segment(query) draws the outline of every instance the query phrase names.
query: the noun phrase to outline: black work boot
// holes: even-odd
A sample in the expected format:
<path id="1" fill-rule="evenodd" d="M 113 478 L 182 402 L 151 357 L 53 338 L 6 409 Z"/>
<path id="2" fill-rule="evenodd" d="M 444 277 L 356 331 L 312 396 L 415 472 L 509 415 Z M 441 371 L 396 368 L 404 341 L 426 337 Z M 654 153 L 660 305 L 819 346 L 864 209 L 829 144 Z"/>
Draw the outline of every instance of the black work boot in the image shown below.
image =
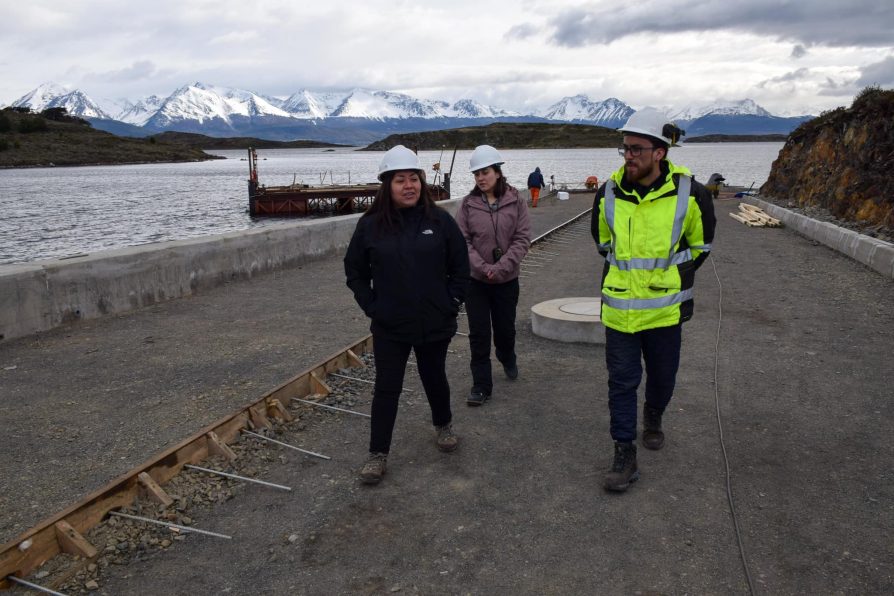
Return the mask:
<path id="1" fill-rule="evenodd" d="M 490 397 L 490 393 L 476 388 L 473 388 L 470 393 L 469 397 L 467 399 L 467 405 L 471 407 L 480 406 L 486 402 Z"/>
<path id="2" fill-rule="evenodd" d="M 651 450 L 658 450 L 662 448 L 664 443 L 664 434 L 661 428 L 662 416 L 661 412 L 644 404 L 643 411 L 643 425 L 642 442 L 644 447 Z"/>
<path id="3" fill-rule="evenodd" d="M 506 377 L 510 380 L 515 380 L 519 377 L 519 372 L 517 364 L 508 365 L 503 363 L 503 367 Z"/>
<path id="4" fill-rule="evenodd" d="M 604 476 L 604 488 L 609 491 L 622 492 L 626 491 L 630 484 L 638 479 L 639 475 L 636 458 L 636 445 L 633 443 L 615 442 L 615 450 L 614 459 L 611 470 Z"/>

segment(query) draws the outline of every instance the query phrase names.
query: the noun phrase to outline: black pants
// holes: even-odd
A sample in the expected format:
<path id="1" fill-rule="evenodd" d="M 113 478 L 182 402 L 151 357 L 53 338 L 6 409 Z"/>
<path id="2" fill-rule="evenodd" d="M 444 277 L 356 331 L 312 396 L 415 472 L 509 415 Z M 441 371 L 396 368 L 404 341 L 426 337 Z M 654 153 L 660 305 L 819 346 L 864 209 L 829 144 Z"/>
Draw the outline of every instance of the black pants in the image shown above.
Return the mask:
<path id="1" fill-rule="evenodd" d="M 399 396 L 401 392 L 410 350 L 414 350 L 419 375 L 432 411 L 432 421 L 435 426 L 442 426 L 450 423 L 452 419 L 450 404 L 450 391 L 445 368 L 447 351 L 450 339 L 437 342 L 418 345 L 390 340 L 373 335 L 376 373 L 375 385 L 371 413 L 371 425 L 370 452 L 389 453 L 398 407 Z"/>
<path id="2" fill-rule="evenodd" d="M 674 392 L 676 375 L 678 370 L 681 350 L 681 323 L 673 326 L 651 329 L 635 333 L 624 333 L 606 327 L 606 360 L 608 375 L 610 419 L 610 429 L 613 440 L 623 442 L 633 442 L 636 438 L 637 410 L 637 390 L 642 378 L 643 369 L 642 362 L 645 361 L 646 375 L 645 404 L 661 413 L 665 410 Z"/>
<path id="3" fill-rule="evenodd" d="M 469 287 L 465 303 L 469 326 L 469 338 L 471 354 L 470 366 L 473 380 L 472 391 L 481 391 L 487 395 L 491 394 L 493 385 L 490 356 L 491 334 L 492 329 L 496 358 L 507 367 L 516 365 L 515 342 L 515 328 L 516 312 L 519 296 L 519 283 L 517 278 L 501 284 L 488 284 L 472 279 Z"/>

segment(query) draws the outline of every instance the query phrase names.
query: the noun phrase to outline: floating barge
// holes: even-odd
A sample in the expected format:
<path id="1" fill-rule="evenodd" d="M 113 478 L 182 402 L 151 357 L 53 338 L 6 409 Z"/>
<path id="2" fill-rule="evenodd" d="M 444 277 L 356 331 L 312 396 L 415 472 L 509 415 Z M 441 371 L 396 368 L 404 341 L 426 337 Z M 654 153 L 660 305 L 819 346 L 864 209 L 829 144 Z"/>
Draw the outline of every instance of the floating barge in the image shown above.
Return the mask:
<path id="1" fill-rule="evenodd" d="M 272 217 L 323 216 L 341 215 L 365 211 L 372 205 L 380 184 L 372 183 L 345 185 L 312 186 L 304 184 L 295 184 L 284 186 L 270 186 L 260 185 L 258 181 L 257 154 L 253 148 L 248 149 L 249 170 L 248 191 L 249 197 L 249 212 L 251 216 Z M 450 199 L 449 186 L 450 173 L 444 174 L 444 184 L 429 184 L 433 199 L 437 201 Z"/>

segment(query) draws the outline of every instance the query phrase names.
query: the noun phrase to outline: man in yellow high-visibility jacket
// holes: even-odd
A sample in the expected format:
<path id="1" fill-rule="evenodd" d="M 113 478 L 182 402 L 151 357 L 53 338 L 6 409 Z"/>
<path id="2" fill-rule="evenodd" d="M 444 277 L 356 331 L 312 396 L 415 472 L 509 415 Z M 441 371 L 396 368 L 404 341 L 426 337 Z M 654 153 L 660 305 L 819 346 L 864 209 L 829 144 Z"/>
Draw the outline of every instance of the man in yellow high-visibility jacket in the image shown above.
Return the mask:
<path id="1" fill-rule="evenodd" d="M 667 160 L 668 151 L 684 133 L 657 110 L 647 109 L 634 113 L 620 130 L 625 134 L 619 152 L 625 162 L 596 193 L 590 230 L 605 261 L 602 278 L 601 315 L 605 327 L 611 435 L 615 443 L 614 461 L 603 482 L 606 490 L 623 491 L 640 476 L 636 459 L 637 389 L 641 381 L 645 361 L 646 378 L 642 439 L 644 447 L 657 450 L 663 446 L 662 415 L 672 396 L 680 357 L 682 323 L 692 317 L 694 272 L 707 257 L 713 240 L 715 219 L 711 194 L 692 178 L 690 171 Z"/>

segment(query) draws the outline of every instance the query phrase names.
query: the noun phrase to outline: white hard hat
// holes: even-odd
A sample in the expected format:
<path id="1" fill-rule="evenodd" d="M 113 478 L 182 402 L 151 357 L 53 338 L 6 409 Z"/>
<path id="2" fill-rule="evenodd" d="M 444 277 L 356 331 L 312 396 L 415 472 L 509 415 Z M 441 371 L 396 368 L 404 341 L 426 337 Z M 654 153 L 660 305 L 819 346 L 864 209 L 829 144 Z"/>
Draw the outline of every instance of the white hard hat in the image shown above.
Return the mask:
<path id="1" fill-rule="evenodd" d="M 644 108 L 631 115 L 624 126 L 619 129 L 621 132 L 651 137 L 662 141 L 670 146 L 675 146 L 686 132 L 679 128 L 664 114 L 653 108 Z"/>
<path id="2" fill-rule="evenodd" d="M 501 165 L 505 163 L 497 150 L 493 147 L 489 145 L 482 145 L 475 148 L 470 159 L 470 171 L 474 172 L 489 166 L 496 165 Z"/>
<path id="3" fill-rule="evenodd" d="M 417 154 L 411 150 L 402 145 L 397 145 L 385 152 L 379 166 L 378 178 L 381 182 L 384 173 L 391 171 L 406 170 L 415 170 L 422 171 Z"/>

